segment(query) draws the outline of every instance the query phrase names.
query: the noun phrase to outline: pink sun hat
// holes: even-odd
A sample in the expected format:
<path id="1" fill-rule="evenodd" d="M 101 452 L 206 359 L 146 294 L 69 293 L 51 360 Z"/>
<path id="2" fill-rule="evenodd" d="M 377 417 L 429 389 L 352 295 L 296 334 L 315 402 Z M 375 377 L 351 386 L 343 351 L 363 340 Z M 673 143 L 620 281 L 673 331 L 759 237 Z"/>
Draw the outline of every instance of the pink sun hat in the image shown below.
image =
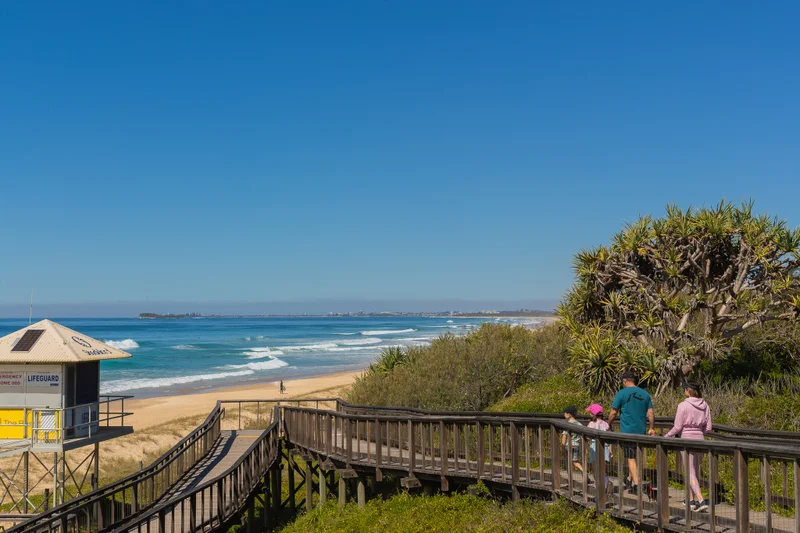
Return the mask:
<path id="1" fill-rule="evenodd" d="M 592 414 L 592 415 L 596 416 L 601 413 L 603 413 L 603 407 L 599 404 L 595 403 L 586 408 L 586 411 Z"/>

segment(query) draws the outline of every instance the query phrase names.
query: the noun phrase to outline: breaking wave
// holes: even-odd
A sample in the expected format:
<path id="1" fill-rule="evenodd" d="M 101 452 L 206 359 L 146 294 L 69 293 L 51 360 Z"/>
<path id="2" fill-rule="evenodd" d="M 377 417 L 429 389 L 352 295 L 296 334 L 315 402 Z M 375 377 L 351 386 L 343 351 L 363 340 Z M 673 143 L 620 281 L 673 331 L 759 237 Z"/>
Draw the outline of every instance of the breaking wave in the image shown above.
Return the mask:
<path id="1" fill-rule="evenodd" d="M 418 330 L 410 328 L 409 329 L 397 330 L 374 330 L 360 331 L 361 335 L 367 336 L 386 335 L 408 333 L 412 333 Z"/>
<path id="2" fill-rule="evenodd" d="M 247 369 L 250 371 L 256 371 L 276 369 L 282 367 L 289 366 L 286 362 L 270 355 L 270 360 L 236 365 L 227 365 L 223 368 L 238 369 Z"/>
<path id="3" fill-rule="evenodd" d="M 205 374 L 147 379 L 148 378 L 136 379 L 113 380 L 102 383 L 100 390 L 101 394 L 119 393 L 125 391 L 138 389 L 167 387 L 174 385 L 186 384 L 201 381 L 210 380 L 249 375 L 254 374 L 254 370 L 249 369 L 240 371 Z"/>
<path id="4" fill-rule="evenodd" d="M 196 347 L 192 345 L 188 344 L 182 344 L 178 345 L 172 346 L 173 349 L 178 350 L 192 350 L 196 349 Z"/>
<path id="5" fill-rule="evenodd" d="M 278 355 L 284 355 L 284 352 L 280 350 L 273 350 L 269 348 L 256 348 L 244 352 L 248 359 L 258 359 L 277 356 Z"/>
<path id="6" fill-rule="evenodd" d="M 131 339 L 117 340 L 108 340 L 104 341 L 104 343 L 114 348 L 124 350 L 139 348 L 139 344 L 135 341 Z"/>
<path id="7" fill-rule="evenodd" d="M 366 337 L 368 338 L 350 340 L 337 342 L 338 345 L 343 346 L 355 346 L 375 344 L 381 343 L 382 339 L 378 338 L 374 338 Z"/>

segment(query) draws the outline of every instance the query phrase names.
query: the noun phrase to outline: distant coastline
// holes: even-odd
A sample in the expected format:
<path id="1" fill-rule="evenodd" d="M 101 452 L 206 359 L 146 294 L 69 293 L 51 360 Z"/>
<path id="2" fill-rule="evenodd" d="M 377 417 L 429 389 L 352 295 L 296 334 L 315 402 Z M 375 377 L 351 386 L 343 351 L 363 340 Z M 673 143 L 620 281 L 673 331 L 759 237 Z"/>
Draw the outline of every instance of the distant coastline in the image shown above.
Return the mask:
<path id="1" fill-rule="evenodd" d="M 463 312 L 451 311 L 429 312 L 332 312 L 325 314 L 204 314 L 196 313 L 174 314 L 170 313 L 164 314 L 147 312 L 139 314 L 138 319 L 186 319 L 209 318 L 316 318 L 339 317 L 358 317 L 362 318 L 383 317 L 430 317 L 439 318 L 443 317 L 450 318 L 551 318 L 557 315 L 551 311 L 525 309 L 510 311 L 483 311 Z"/>

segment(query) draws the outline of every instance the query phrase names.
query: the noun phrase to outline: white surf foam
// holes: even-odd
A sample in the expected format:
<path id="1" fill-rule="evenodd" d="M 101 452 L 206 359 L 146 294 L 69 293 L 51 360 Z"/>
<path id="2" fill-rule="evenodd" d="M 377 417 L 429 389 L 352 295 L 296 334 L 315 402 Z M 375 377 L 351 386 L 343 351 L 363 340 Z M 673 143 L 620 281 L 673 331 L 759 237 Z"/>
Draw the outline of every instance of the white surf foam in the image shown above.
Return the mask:
<path id="1" fill-rule="evenodd" d="M 447 320 L 446 323 L 451 324 L 455 321 L 452 320 Z"/>
<path id="2" fill-rule="evenodd" d="M 307 351 L 325 351 L 338 346 L 335 342 L 322 342 L 324 343 L 307 344 L 288 346 L 281 346 L 277 347 L 278 349 L 286 352 Z"/>
<path id="3" fill-rule="evenodd" d="M 258 359 L 276 356 L 279 355 L 284 355 L 284 352 L 280 350 L 271 350 L 269 348 L 265 349 L 255 349 L 248 351 L 244 352 L 248 359 Z"/>
<path id="4" fill-rule="evenodd" d="M 251 371 L 256 371 L 276 369 L 282 367 L 288 366 L 288 363 L 275 357 L 269 356 L 270 360 L 251 363 L 247 363 L 238 365 L 227 365 L 223 368 L 238 369 L 247 369 Z"/>
<path id="5" fill-rule="evenodd" d="M 114 348 L 125 350 L 139 348 L 139 344 L 135 341 L 131 339 L 126 339 L 122 340 L 108 340 L 104 341 L 104 343 Z"/>
<path id="6" fill-rule="evenodd" d="M 417 331 L 416 329 L 410 329 L 396 330 L 376 330 L 360 331 L 361 335 L 366 336 L 373 336 L 386 335 L 407 333 L 411 333 Z"/>
<path id="7" fill-rule="evenodd" d="M 101 394 L 117 393 L 130 390 L 166 387 L 174 385 L 185 384 L 201 381 L 243 376 L 254 374 L 254 370 L 249 369 L 238 371 L 217 373 L 147 379 L 149 378 L 135 379 L 113 380 L 102 383 L 100 391 Z"/>
<path id="8" fill-rule="evenodd" d="M 358 334 L 355 332 L 338 332 L 333 334 L 337 335 L 348 336 Z"/>
<path id="9" fill-rule="evenodd" d="M 172 346 L 173 349 L 178 350 L 192 350 L 196 349 L 196 347 L 192 345 L 188 344 L 182 344 L 178 345 Z"/>
<path id="10" fill-rule="evenodd" d="M 375 344 L 381 343 L 383 339 L 379 338 L 368 337 L 366 338 L 358 339 L 342 341 L 336 342 L 340 346 L 355 346 Z"/>

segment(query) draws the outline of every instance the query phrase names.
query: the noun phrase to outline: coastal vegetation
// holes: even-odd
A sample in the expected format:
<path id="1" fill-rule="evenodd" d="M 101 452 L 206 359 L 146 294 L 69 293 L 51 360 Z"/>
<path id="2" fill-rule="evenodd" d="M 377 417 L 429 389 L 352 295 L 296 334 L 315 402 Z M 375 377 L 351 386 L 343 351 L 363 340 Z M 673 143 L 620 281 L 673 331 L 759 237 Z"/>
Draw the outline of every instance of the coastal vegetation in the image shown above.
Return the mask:
<path id="1" fill-rule="evenodd" d="M 536 382 L 567 371 L 565 336 L 557 328 L 549 327 L 534 331 L 524 328 L 501 324 L 485 324 L 474 332 L 462 337 L 447 334 L 435 340 L 427 347 L 394 348 L 385 350 L 377 361 L 356 380 L 347 398 L 353 403 L 372 405 L 399 405 L 424 409 L 473 411 L 484 410 L 510 395 L 524 384 Z"/>
<path id="2" fill-rule="evenodd" d="M 791 230 L 784 221 L 753 213 L 753 202 L 737 206 L 723 200 L 715 208 L 682 208 L 668 205 L 664 218 L 645 216 L 625 226 L 608 245 L 582 251 L 575 256 L 574 265 L 577 281 L 558 308 L 561 324 L 570 337 L 569 351 L 574 372 L 591 392 L 611 391 L 617 386 L 620 373 L 625 370 L 636 370 L 646 383 L 660 393 L 679 384 L 702 365 L 726 360 L 737 348 L 737 338 L 750 330 L 775 322 L 797 323 L 800 312 L 800 284 L 797 279 L 800 266 L 800 229 Z"/>
<path id="3" fill-rule="evenodd" d="M 381 533 L 389 531 L 417 532 L 446 531 L 482 532 L 509 531 L 522 531 L 534 533 L 588 533 L 592 532 L 609 533 L 631 532 L 605 516 L 596 519 L 590 511 L 578 511 L 565 502 L 547 503 L 527 500 L 516 504 L 501 504 L 486 497 L 457 494 L 449 496 L 442 495 L 429 497 L 401 494 L 385 500 L 376 499 L 369 501 L 364 509 L 360 509 L 354 504 L 349 504 L 340 509 L 332 502 L 301 517 L 280 531 L 284 533 L 331 533 L 336 532 Z"/>

